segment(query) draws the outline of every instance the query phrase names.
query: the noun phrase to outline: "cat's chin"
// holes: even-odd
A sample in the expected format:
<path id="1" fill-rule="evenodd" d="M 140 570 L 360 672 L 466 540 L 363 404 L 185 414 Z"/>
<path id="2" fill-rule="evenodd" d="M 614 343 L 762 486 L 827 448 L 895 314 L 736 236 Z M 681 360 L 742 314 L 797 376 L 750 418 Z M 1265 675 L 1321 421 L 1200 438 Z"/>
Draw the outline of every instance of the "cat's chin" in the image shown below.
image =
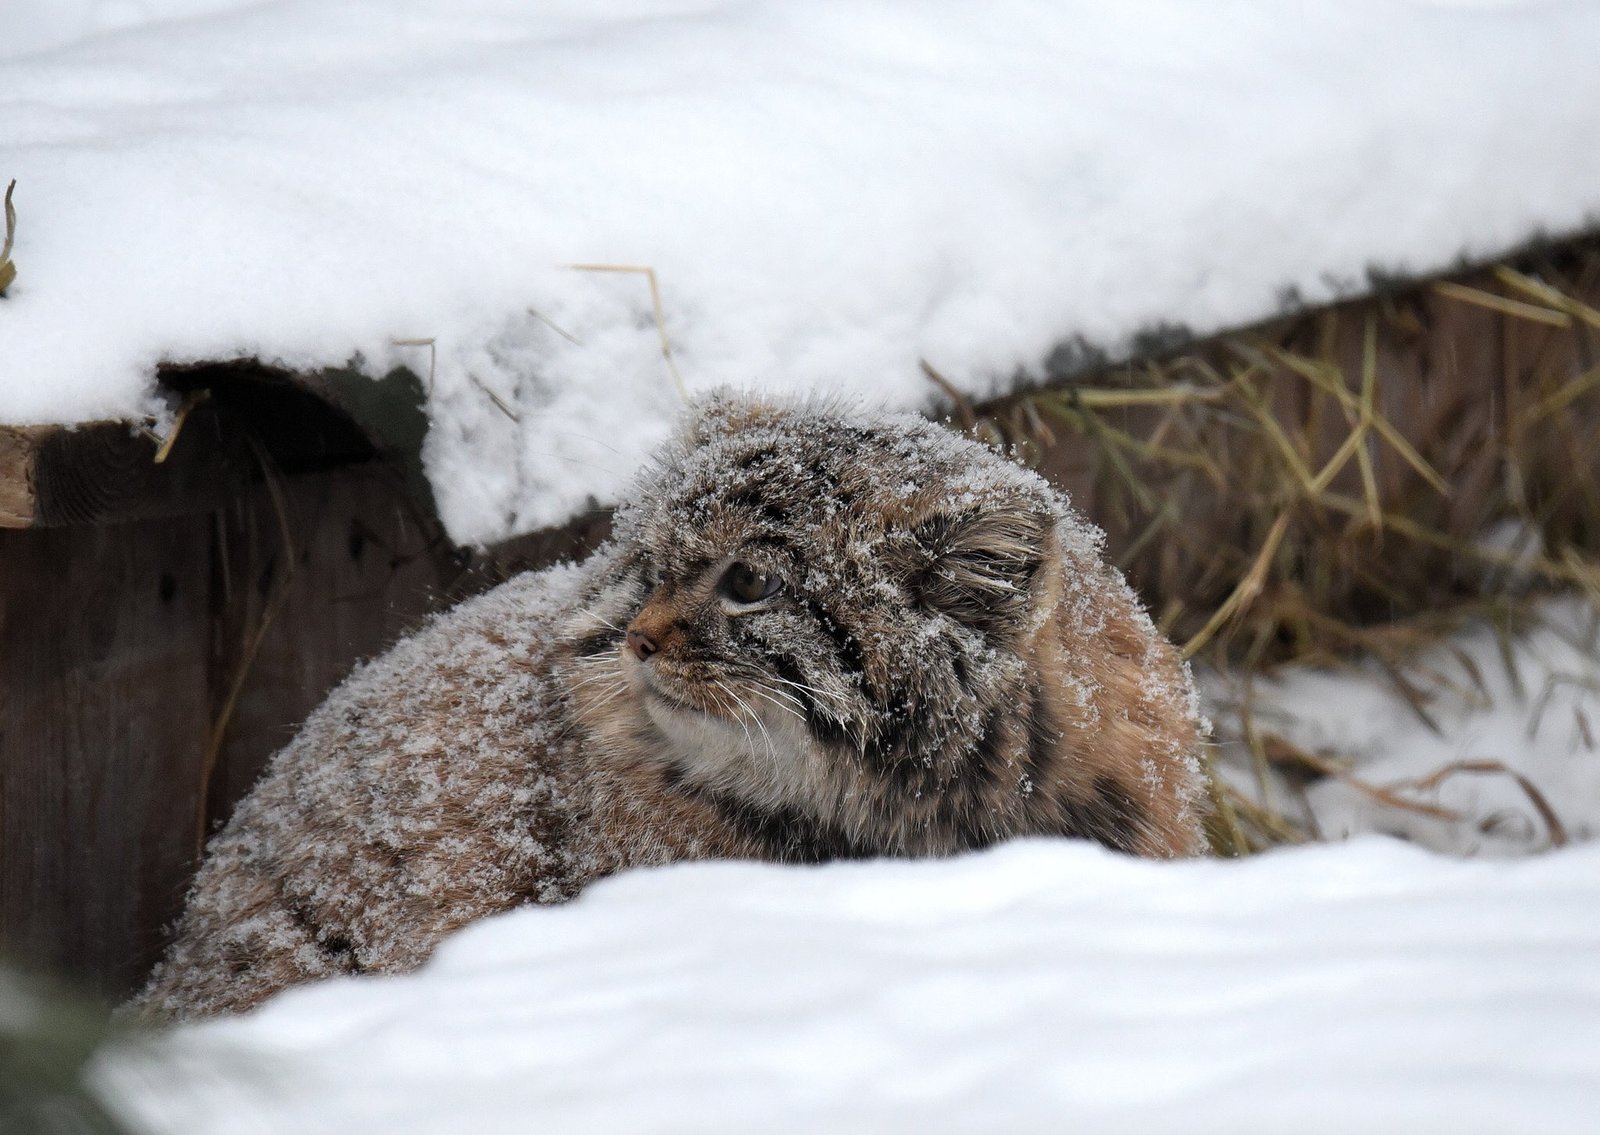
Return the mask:
<path id="1" fill-rule="evenodd" d="M 670 764 L 689 782 L 714 791 L 727 792 L 760 805 L 809 804 L 832 795 L 828 758 L 804 732 L 782 715 L 767 715 L 754 711 L 746 718 L 726 716 L 713 709 L 702 709 L 675 695 L 670 684 L 645 673 L 635 679 L 641 707 L 670 750 Z"/>
<path id="2" fill-rule="evenodd" d="M 628 667 L 628 679 L 647 715 L 663 730 L 670 732 L 674 723 L 719 717 L 710 710 L 697 705 L 674 687 L 674 683 L 658 675 L 647 665 L 634 664 Z"/>
<path id="3" fill-rule="evenodd" d="M 642 686 L 642 695 L 645 706 L 653 719 L 664 717 L 673 718 L 684 716 L 691 718 L 703 718 L 716 716 L 708 711 L 695 706 L 679 697 L 665 691 L 657 683 L 646 681 Z"/>
<path id="4" fill-rule="evenodd" d="M 638 702 L 655 728 L 679 751 L 697 753 L 708 749 L 721 749 L 743 735 L 743 729 L 731 720 L 706 708 L 697 706 L 641 667 L 633 674 L 633 684 L 638 694 Z"/>
<path id="5" fill-rule="evenodd" d="M 679 750 L 697 752 L 709 749 L 718 750 L 744 739 L 745 729 L 731 720 L 707 709 L 700 708 L 652 684 L 646 684 L 641 691 L 640 701 L 650 722 Z"/>

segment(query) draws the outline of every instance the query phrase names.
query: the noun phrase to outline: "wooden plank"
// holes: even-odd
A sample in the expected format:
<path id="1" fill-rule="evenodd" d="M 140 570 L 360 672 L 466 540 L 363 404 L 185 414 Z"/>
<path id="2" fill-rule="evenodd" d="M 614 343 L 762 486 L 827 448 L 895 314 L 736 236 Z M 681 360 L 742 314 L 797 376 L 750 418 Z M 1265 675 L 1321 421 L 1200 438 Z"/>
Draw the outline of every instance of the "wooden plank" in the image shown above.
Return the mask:
<path id="1" fill-rule="evenodd" d="M 159 942 L 158 928 L 173 915 L 191 867 L 192 842 L 188 837 L 198 800 L 196 761 L 205 737 L 204 697 L 207 684 L 207 525 L 204 518 L 181 518 L 140 524 L 0 532 L 0 950 L 16 958 L 78 977 L 103 994 L 122 993 L 139 977 Z"/>
<path id="2" fill-rule="evenodd" d="M 209 782 L 206 829 L 224 820 L 260 774 L 267 758 L 291 739 L 304 719 L 359 660 L 379 654 L 439 605 L 457 568 L 456 548 L 445 540 L 437 521 L 413 508 L 401 472 L 385 463 L 372 463 L 322 475 L 293 478 L 250 495 L 216 516 L 213 567 L 210 719 L 222 723 L 215 770 Z"/>
<path id="3" fill-rule="evenodd" d="M 35 495 L 33 487 L 33 470 L 37 449 L 36 435 L 40 427 L 0 427 L 0 528 L 31 527 L 35 513 Z"/>
<path id="4" fill-rule="evenodd" d="M 250 475 L 249 453 L 234 438 L 222 445 L 213 412 L 201 410 L 193 414 L 166 461 L 157 463 L 157 442 L 123 422 L 100 422 L 71 426 L 0 427 L 0 527 L 48 527 L 115 522 L 210 511 L 239 491 Z"/>
<path id="5" fill-rule="evenodd" d="M 600 510 L 561 529 L 471 555 L 450 545 L 405 462 L 374 461 L 369 431 L 283 375 L 230 363 L 167 372 L 168 385 L 189 404 L 175 443 L 160 463 L 155 440 L 121 423 L 0 428 L 0 953 L 55 972 L 113 999 L 134 989 L 163 947 L 164 929 L 178 912 L 202 843 L 256 779 L 265 763 L 357 660 L 379 653 L 431 611 L 492 585 L 517 570 L 588 551 L 608 530 L 609 514 Z"/>
<path id="6" fill-rule="evenodd" d="M 265 467 L 287 474 L 369 459 L 378 451 L 372 434 L 340 404 L 331 404 L 328 397 L 347 388 L 362 390 L 369 402 L 396 406 L 387 419 L 368 407 L 368 416 L 400 432 L 394 445 L 409 454 L 414 471 L 408 487 L 427 507 L 431 506 L 417 458 L 426 420 L 416 402 L 419 388 L 393 376 L 381 382 L 352 377 L 341 386 L 321 376 L 296 376 L 246 360 L 162 369 L 161 385 L 182 402 L 164 443 L 138 422 L 100 421 L 72 425 L 0 426 L 0 527 L 40 527 L 117 522 L 212 511 L 237 498 Z"/>
<path id="7" fill-rule="evenodd" d="M 163 930 L 179 912 L 202 838 L 227 816 L 273 754 L 357 660 L 377 654 L 432 611 L 492 585 L 514 572 L 587 551 L 606 531 L 609 515 L 600 511 L 569 526 L 468 556 L 448 543 L 433 517 L 417 508 L 397 467 L 374 462 L 256 483 L 225 509 L 199 515 L 0 532 L 0 953 L 61 974 L 112 999 L 134 989 L 163 947 Z"/>
<path id="8" fill-rule="evenodd" d="M 355 662 L 384 649 L 449 595 L 463 561 L 432 519 L 414 508 L 398 469 L 373 463 L 258 483 L 225 511 L 124 523 L 0 532 L 0 953 L 65 976 L 112 999 L 134 989 L 164 946 L 164 929 L 179 912 L 203 835 L 227 815 L 269 758 Z"/>

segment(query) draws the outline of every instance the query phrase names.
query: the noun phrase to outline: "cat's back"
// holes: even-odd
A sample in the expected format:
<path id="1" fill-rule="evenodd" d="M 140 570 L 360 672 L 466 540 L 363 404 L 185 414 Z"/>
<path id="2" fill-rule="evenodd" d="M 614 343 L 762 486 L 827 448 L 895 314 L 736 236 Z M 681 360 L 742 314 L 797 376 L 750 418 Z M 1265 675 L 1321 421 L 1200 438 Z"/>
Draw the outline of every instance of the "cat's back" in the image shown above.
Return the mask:
<path id="1" fill-rule="evenodd" d="M 304 724 L 209 847 L 171 951 L 153 976 L 142 1001 L 164 1016 L 238 1008 L 286 983 L 340 973 L 412 968 L 453 927 L 524 901 L 554 901 L 571 896 L 596 866 L 576 861 L 569 829 L 584 827 L 594 794 L 586 762 L 575 758 L 556 673 L 556 627 L 571 604 L 582 570 L 563 566 L 518 577 L 437 617 L 383 656 L 358 668 Z"/>

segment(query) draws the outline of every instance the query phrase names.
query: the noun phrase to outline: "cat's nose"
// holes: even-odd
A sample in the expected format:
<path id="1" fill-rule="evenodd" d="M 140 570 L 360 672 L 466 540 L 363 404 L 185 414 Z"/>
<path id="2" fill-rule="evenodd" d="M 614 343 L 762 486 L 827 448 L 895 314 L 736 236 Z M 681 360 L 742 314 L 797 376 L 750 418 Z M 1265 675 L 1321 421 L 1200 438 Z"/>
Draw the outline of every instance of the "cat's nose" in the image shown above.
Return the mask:
<path id="1" fill-rule="evenodd" d="M 659 650 L 658 644 L 651 637 L 636 629 L 631 628 L 626 631 L 626 643 L 628 647 L 641 661 L 646 660 Z"/>

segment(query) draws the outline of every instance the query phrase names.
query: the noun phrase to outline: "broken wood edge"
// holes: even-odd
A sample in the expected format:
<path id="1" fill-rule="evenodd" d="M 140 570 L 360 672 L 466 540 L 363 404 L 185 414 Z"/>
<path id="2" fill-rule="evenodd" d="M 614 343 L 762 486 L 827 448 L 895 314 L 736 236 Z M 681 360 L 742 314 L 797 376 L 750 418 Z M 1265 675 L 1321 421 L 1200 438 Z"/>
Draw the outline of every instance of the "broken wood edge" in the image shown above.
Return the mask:
<path id="1" fill-rule="evenodd" d="M 30 427 L 0 426 L 0 528 L 26 528 L 34 526 L 36 514 L 36 498 L 33 479 L 41 434 L 60 427 Z"/>

